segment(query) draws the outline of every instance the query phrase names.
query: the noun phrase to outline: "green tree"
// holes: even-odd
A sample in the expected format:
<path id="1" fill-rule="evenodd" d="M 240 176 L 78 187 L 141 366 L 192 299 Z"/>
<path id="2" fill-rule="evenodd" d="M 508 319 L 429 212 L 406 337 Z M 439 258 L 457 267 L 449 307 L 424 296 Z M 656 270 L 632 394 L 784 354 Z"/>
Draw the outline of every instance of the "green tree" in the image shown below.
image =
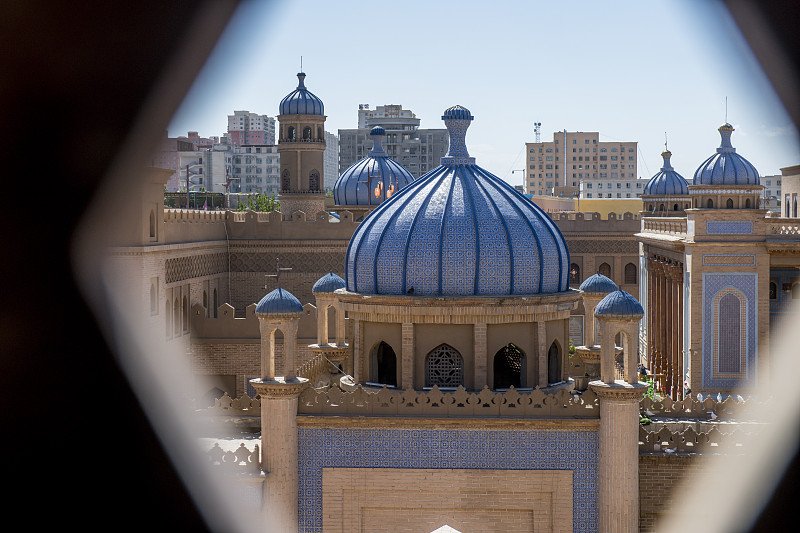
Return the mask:
<path id="1" fill-rule="evenodd" d="M 260 212 L 268 212 L 280 210 L 280 202 L 276 199 L 274 195 L 268 195 L 264 192 L 253 195 L 248 195 L 245 201 L 240 201 L 239 205 L 236 209 L 236 211 L 246 211 L 250 210 Z"/>

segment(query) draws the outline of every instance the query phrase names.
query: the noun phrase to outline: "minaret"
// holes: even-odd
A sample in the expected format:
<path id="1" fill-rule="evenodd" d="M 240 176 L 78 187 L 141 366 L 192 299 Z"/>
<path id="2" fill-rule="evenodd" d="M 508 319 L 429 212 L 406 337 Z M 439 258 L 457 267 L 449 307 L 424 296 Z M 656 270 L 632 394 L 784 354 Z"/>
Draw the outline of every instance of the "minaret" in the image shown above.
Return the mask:
<path id="1" fill-rule="evenodd" d="M 344 311 L 334 291 L 345 288 L 345 281 L 337 275 L 330 272 L 318 280 L 311 289 L 316 299 L 317 317 L 317 343 L 308 346 L 314 356 L 323 356 L 333 365 L 339 366 L 341 370 L 349 373 L 353 372 L 350 368 L 344 369 L 342 365 L 350 363 L 348 356 L 349 352 L 349 345 L 345 343 L 345 320 Z M 335 318 L 335 343 L 332 343 L 329 334 L 330 327 L 328 319 L 328 307 L 333 307 Z M 332 365 L 329 370 L 336 372 Z"/>
<path id="2" fill-rule="evenodd" d="M 295 211 L 303 211 L 308 219 L 314 219 L 319 211 L 325 211 L 324 170 L 324 151 L 326 146 L 324 134 L 325 115 L 322 101 L 308 90 L 304 85 L 305 73 L 301 72 L 297 74 L 299 82 L 298 87 L 281 101 L 279 112 L 279 132 L 278 151 L 280 155 L 280 194 L 281 212 L 285 218 L 291 217 Z"/>
<path id="3" fill-rule="evenodd" d="M 584 345 L 576 347 L 576 352 L 581 358 L 584 364 L 586 375 L 594 379 L 599 378 L 600 350 L 601 334 L 595 325 L 594 311 L 599 302 L 607 295 L 618 290 L 617 285 L 610 279 L 602 274 L 596 273 L 582 282 L 579 288 L 582 292 L 584 308 Z"/>
<path id="4" fill-rule="evenodd" d="M 637 300 L 625 291 L 618 290 L 609 294 L 598 303 L 594 311 L 602 337 L 600 380 L 591 382 L 590 387 L 598 396 L 600 411 L 598 478 L 598 497 L 599 533 L 634 533 L 639 531 L 639 457 L 638 442 L 639 420 L 639 403 L 648 386 L 638 382 L 638 325 L 645 312 Z M 614 339 L 617 333 L 622 333 L 624 357 L 624 380 L 615 380 L 615 350 Z"/>
<path id="5" fill-rule="evenodd" d="M 256 315 L 259 320 L 261 339 L 261 378 L 249 380 L 261 398 L 262 469 L 266 475 L 263 488 L 263 510 L 269 522 L 268 531 L 298 532 L 298 491 L 299 487 L 297 418 L 298 398 L 309 380 L 296 376 L 296 348 L 298 327 L 303 308 L 299 301 L 290 293 L 278 287 L 263 298 L 256 307 Z M 281 330 L 284 340 L 282 361 L 276 361 L 275 346 L 275 330 Z"/>

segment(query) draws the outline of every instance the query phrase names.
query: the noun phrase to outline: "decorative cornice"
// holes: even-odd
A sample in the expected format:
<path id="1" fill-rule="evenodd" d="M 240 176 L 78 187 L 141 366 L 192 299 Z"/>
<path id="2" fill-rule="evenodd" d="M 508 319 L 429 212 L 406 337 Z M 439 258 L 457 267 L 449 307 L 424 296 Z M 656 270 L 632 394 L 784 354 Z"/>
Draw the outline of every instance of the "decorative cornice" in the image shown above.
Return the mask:
<path id="1" fill-rule="evenodd" d="M 598 380 L 588 384 L 602 402 L 604 400 L 628 401 L 637 402 L 642 398 L 648 387 L 646 384 L 638 382 L 633 384 L 618 380 L 613 383 L 608 383 Z"/>
<path id="2" fill-rule="evenodd" d="M 274 379 L 276 380 L 265 381 L 260 378 L 251 379 L 250 383 L 262 398 L 273 399 L 278 399 L 297 398 L 308 385 L 309 380 L 305 378 L 299 377 L 292 381 L 287 382 L 283 377 L 279 376 Z"/>
<path id="3" fill-rule="evenodd" d="M 297 418 L 298 427 L 311 428 L 336 428 L 345 427 L 349 428 L 390 429 L 452 429 L 475 430 L 497 429 L 512 430 L 585 431 L 597 431 L 599 427 L 599 418 L 573 419 L 566 418 L 556 419 L 472 418 L 377 417 L 349 416 L 320 416 L 299 414 Z"/>

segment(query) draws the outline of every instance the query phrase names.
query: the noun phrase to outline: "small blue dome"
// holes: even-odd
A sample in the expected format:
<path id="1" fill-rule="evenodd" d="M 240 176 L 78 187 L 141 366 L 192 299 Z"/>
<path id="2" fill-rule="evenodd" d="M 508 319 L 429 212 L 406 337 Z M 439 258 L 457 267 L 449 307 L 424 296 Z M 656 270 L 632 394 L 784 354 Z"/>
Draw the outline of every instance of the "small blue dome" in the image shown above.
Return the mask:
<path id="1" fill-rule="evenodd" d="M 324 115 L 324 107 L 322 101 L 304 86 L 305 73 L 297 73 L 299 84 L 296 90 L 287 95 L 280 103 L 279 110 L 279 115 Z"/>
<path id="2" fill-rule="evenodd" d="M 362 206 L 377 205 L 391 197 L 408 184 L 414 180 L 413 175 L 399 163 L 389 157 L 382 146 L 382 141 L 385 135 L 385 131 L 382 127 L 376 126 L 370 132 L 373 142 L 373 146 L 368 156 L 356 162 L 343 172 L 333 186 L 334 203 L 339 206 Z"/>
<path id="3" fill-rule="evenodd" d="M 303 307 L 299 300 L 293 295 L 287 291 L 279 287 L 264 296 L 258 304 L 255 310 L 256 314 L 277 315 L 298 314 L 303 312 Z"/>
<path id="4" fill-rule="evenodd" d="M 596 306 L 594 312 L 594 316 L 619 317 L 640 317 L 644 316 L 644 309 L 635 297 L 623 290 L 616 290 L 603 298 Z"/>
<path id="5" fill-rule="evenodd" d="M 671 152 L 665 150 L 662 154 L 664 163 L 659 173 L 653 176 L 644 187 L 643 195 L 664 196 L 689 195 L 688 182 L 679 174 L 674 170 L 670 163 Z"/>
<path id="6" fill-rule="evenodd" d="M 337 275 L 330 272 L 319 279 L 312 287 L 312 293 L 331 293 L 338 289 L 346 287 L 345 281 Z"/>
<path id="7" fill-rule="evenodd" d="M 617 285 L 610 279 L 602 274 L 596 273 L 583 281 L 579 287 L 580 290 L 586 293 L 607 294 L 617 291 L 618 289 Z"/>
<path id="8" fill-rule="evenodd" d="M 515 295 L 555 293 L 569 290 L 569 253 L 562 234 L 549 216 L 503 180 L 476 165 L 465 144 L 465 134 L 472 118 L 469 110 L 457 105 L 445 111 L 443 118 L 450 136 L 449 150 L 439 166 L 411 183 L 371 212 L 353 233 L 346 257 L 346 281 L 348 291 L 366 294 L 433 296 Z"/>
<path id="9" fill-rule="evenodd" d="M 721 144 L 714 154 L 702 163 L 694 174 L 693 185 L 725 185 L 729 186 L 752 185 L 760 185 L 760 180 L 758 172 L 752 164 L 737 153 L 730 140 L 734 128 L 726 122 L 718 130 L 721 136 Z"/>

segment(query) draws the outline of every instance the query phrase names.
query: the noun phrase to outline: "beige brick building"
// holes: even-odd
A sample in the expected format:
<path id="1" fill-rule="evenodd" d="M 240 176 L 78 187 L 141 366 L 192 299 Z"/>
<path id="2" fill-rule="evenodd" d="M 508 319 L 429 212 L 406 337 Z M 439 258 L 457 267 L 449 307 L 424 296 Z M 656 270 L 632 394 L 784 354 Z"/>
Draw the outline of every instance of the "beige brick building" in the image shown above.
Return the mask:
<path id="1" fill-rule="evenodd" d="M 637 142 L 599 142 L 599 132 L 570 132 L 565 131 L 553 133 L 553 141 L 536 143 L 526 143 L 525 190 L 527 194 L 544 195 L 554 195 L 554 187 L 565 187 L 577 193 L 582 180 L 607 180 L 634 182 L 638 178 L 637 154 Z"/>

